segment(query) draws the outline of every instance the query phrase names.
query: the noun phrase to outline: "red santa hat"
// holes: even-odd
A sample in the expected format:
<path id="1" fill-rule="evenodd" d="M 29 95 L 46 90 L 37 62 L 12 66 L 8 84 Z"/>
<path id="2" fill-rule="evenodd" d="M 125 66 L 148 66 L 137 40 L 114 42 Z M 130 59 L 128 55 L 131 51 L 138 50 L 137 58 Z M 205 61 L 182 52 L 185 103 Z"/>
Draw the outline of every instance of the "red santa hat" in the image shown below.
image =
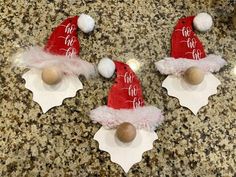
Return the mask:
<path id="1" fill-rule="evenodd" d="M 67 74 L 74 74 L 78 75 L 82 74 L 88 77 L 89 75 L 94 73 L 94 66 L 90 63 L 86 61 L 82 60 L 78 57 L 80 50 L 80 45 L 79 41 L 77 37 L 77 31 L 79 27 L 83 32 L 87 33 L 91 32 L 94 28 L 95 23 L 92 17 L 88 15 L 82 14 L 80 16 L 76 16 L 68 18 L 62 22 L 59 26 L 55 28 L 48 40 L 44 48 L 36 46 L 28 48 L 22 55 L 21 61 L 17 61 L 17 65 L 26 67 L 31 68 L 35 68 L 42 69 L 46 67 L 55 66 L 63 72 Z"/>
<path id="2" fill-rule="evenodd" d="M 222 67 L 226 64 L 225 60 L 221 58 L 222 57 L 214 54 L 206 55 L 204 48 L 201 42 L 193 31 L 193 27 L 201 32 L 205 32 L 211 28 L 213 23 L 212 18 L 209 14 L 205 13 L 201 13 L 196 16 L 191 16 L 179 19 L 179 20 L 173 31 L 172 35 L 171 56 L 157 62 L 155 64 L 158 70 L 163 74 L 181 74 L 191 67 L 194 66 L 201 68 L 204 72 L 214 72 L 219 71 L 221 67 Z"/>
<path id="3" fill-rule="evenodd" d="M 157 108 L 153 106 L 145 106 L 141 87 L 140 82 L 135 74 L 130 67 L 126 64 L 122 62 L 117 61 L 113 61 L 107 58 L 103 58 L 100 62 L 98 66 L 98 70 L 102 76 L 108 78 L 112 76 L 115 70 L 116 74 L 115 84 L 111 88 L 108 95 L 108 101 L 107 106 L 101 106 L 91 111 L 90 117 L 95 123 L 97 122 L 108 128 L 114 128 L 120 124 L 124 122 L 128 122 L 132 124 L 137 128 L 143 128 L 149 130 L 153 130 L 163 121 L 163 117 L 161 111 Z"/>

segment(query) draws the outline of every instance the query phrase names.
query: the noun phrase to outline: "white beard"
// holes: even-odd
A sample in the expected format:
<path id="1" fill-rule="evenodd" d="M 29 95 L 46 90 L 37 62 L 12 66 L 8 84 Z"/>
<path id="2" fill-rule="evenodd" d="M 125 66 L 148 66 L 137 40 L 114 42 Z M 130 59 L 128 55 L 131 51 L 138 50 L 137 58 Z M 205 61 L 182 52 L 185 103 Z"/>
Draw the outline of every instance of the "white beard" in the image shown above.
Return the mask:
<path id="1" fill-rule="evenodd" d="M 185 80 L 181 77 L 176 76 L 172 75 L 169 76 L 163 81 L 162 86 L 167 89 L 168 95 L 175 97 L 179 99 L 180 105 L 188 108 L 196 115 L 200 108 L 208 104 L 208 97 L 217 93 L 217 88 L 220 84 L 220 82 L 213 74 L 209 73 L 206 73 L 204 79 L 199 85 L 191 85 L 185 82 Z"/>
<path id="2" fill-rule="evenodd" d="M 153 131 L 148 131 L 141 129 L 137 129 L 136 132 L 137 133 L 135 138 L 132 142 L 128 143 L 124 143 L 118 140 L 118 139 L 115 134 L 116 134 L 116 129 L 106 129 L 103 125 L 98 131 L 95 135 L 94 138 L 99 144 L 99 149 L 105 151 L 109 153 L 111 158 L 111 161 L 120 165 L 124 170 L 127 173 L 132 166 L 136 163 L 141 161 L 142 159 L 142 154 L 146 151 L 151 150 L 153 147 L 153 142 L 158 139 L 157 134 Z"/>
<path id="3" fill-rule="evenodd" d="M 36 69 L 32 69 L 21 76 L 26 80 L 25 87 L 28 89 L 33 92 L 33 100 L 38 103 L 41 107 L 43 112 L 47 112 L 50 108 L 61 105 L 64 99 L 70 97 L 74 97 L 76 94 L 77 90 L 84 88 L 81 82 L 77 76 L 67 75 L 69 76 L 63 76 L 62 80 L 58 84 L 51 86 L 44 83 L 41 78 L 41 70 Z"/>

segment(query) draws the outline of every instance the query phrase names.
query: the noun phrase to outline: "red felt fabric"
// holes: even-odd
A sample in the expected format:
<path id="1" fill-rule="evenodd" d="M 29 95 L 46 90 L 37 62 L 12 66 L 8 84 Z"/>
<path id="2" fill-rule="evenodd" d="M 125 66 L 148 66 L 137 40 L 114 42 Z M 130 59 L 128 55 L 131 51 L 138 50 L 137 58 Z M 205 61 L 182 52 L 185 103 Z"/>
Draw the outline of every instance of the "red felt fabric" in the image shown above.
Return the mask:
<path id="1" fill-rule="evenodd" d="M 142 92 L 142 90 L 139 79 L 137 77 L 130 67 L 126 64 L 122 62 L 116 61 L 115 60 L 116 72 L 116 76 L 115 83 L 111 88 L 108 95 L 108 107 L 111 107 L 115 109 L 133 109 L 139 107 L 144 106 L 144 102 Z"/>
<path id="2" fill-rule="evenodd" d="M 196 35 L 193 30 L 193 22 L 194 16 L 190 16 L 190 17 L 181 18 L 176 25 L 172 34 L 172 42 L 171 57 L 176 58 L 174 59 L 183 58 L 198 60 L 206 57 L 206 55 L 203 46 L 201 42 Z"/>
<path id="3" fill-rule="evenodd" d="M 72 17 L 68 18 L 62 22 L 59 26 L 55 28 L 48 40 L 48 41 L 45 46 L 44 50 L 50 53 L 57 55 L 64 55 L 70 58 L 71 57 L 73 57 L 79 55 L 80 47 L 80 45 L 77 36 L 77 31 L 78 27 L 77 24 L 78 16 L 74 16 L 76 17 Z"/>

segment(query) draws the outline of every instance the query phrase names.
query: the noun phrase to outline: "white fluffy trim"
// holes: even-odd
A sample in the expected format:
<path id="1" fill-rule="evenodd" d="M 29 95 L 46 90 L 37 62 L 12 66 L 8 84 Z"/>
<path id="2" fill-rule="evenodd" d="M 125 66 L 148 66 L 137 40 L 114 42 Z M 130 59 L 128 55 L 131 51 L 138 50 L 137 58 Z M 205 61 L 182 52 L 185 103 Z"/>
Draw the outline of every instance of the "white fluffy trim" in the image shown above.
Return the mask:
<path id="1" fill-rule="evenodd" d="M 221 56 L 213 55 L 215 54 L 211 54 L 204 58 L 199 60 L 195 60 L 183 58 L 175 59 L 171 57 L 168 57 L 155 63 L 157 69 L 160 73 L 168 75 L 170 74 L 177 75 L 183 74 L 189 67 L 195 66 L 201 68 L 203 71 L 208 72 L 216 72 L 220 70 L 226 63 L 226 62 Z"/>
<path id="2" fill-rule="evenodd" d="M 35 68 L 40 69 L 51 66 L 55 66 L 57 67 L 63 72 L 67 74 L 79 75 L 83 75 L 87 78 L 90 76 L 95 74 L 95 67 L 90 63 L 86 61 L 80 59 L 79 57 L 69 58 L 65 56 L 58 55 L 54 55 L 44 51 L 42 48 L 38 47 L 29 47 L 26 51 L 21 54 L 20 59 L 19 57 L 15 60 L 14 64 L 17 66 L 25 67 L 30 68 Z"/>
<path id="3" fill-rule="evenodd" d="M 124 122 L 128 122 L 132 124 L 137 128 L 143 128 L 152 131 L 162 122 L 164 118 L 160 110 L 157 108 L 153 106 L 147 106 L 141 107 L 134 109 L 114 109 L 107 106 L 101 106 L 91 111 L 90 116 L 94 123 L 99 123 L 108 128 L 114 128 L 120 124 Z"/>

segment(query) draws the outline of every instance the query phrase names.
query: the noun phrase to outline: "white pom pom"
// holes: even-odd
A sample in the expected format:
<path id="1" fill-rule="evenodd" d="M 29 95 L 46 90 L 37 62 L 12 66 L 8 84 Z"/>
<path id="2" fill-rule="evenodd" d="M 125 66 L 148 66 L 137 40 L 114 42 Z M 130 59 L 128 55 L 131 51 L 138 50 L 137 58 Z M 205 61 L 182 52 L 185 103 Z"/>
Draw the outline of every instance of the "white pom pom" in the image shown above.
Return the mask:
<path id="1" fill-rule="evenodd" d="M 95 23 L 94 19 L 90 16 L 85 14 L 81 14 L 78 19 L 77 24 L 78 26 L 83 32 L 88 33 L 92 31 L 93 31 L 95 24 Z"/>
<path id="2" fill-rule="evenodd" d="M 201 32 L 205 32 L 211 28 L 213 24 L 213 20 L 211 16 L 207 13 L 200 13 L 196 15 L 193 20 L 193 24 L 195 29 Z"/>
<path id="3" fill-rule="evenodd" d="M 107 58 L 102 58 L 104 59 L 101 59 L 98 65 L 98 70 L 101 75 L 106 78 L 111 78 L 115 71 L 115 64 L 111 59 Z"/>

